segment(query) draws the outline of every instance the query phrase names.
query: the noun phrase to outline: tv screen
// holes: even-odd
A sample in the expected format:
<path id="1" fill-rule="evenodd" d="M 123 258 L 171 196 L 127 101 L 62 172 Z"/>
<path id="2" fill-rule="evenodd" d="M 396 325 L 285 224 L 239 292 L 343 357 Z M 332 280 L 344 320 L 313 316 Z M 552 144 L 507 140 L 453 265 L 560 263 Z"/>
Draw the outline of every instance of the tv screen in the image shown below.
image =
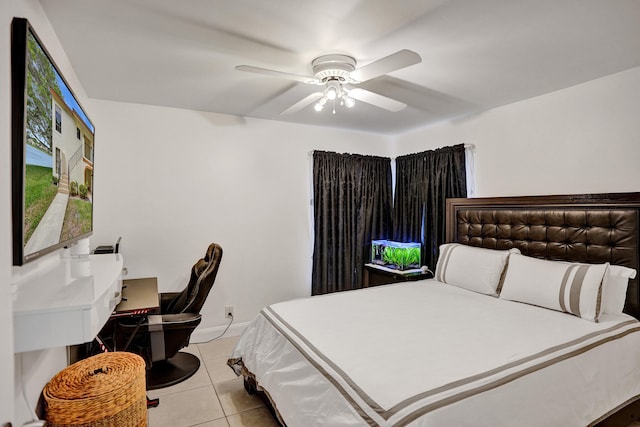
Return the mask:
<path id="1" fill-rule="evenodd" d="M 13 265 L 20 265 L 60 248 L 67 246 L 91 234 L 93 227 L 93 207 L 94 127 L 73 92 L 44 46 L 26 19 L 14 18 L 12 22 L 12 209 L 13 231 Z"/>

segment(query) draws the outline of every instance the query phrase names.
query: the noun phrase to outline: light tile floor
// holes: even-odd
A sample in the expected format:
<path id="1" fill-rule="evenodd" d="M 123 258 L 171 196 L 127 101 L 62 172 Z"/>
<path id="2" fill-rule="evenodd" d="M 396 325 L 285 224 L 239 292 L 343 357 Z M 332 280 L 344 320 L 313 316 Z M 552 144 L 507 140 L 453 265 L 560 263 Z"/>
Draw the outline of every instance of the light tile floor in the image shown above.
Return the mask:
<path id="1" fill-rule="evenodd" d="M 193 344 L 183 350 L 197 355 L 202 363 L 197 373 L 186 381 L 173 386 L 148 392 L 149 398 L 160 398 L 159 407 L 149 409 L 149 427 L 278 427 L 278 425 L 260 398 L 254 395 L 249 395 L 244 389 L 242 378 L 238 378 L 226 364 L 228 358 L 239 337 L 228 337 L 201 344 Z M 597 427 L 640 427 L 639 415 L 640 411 L 640 401 L 597 425 Z"/>
<path id="2" fill-rule="evenodd" d="M 183 350 L 197 355 L 202 363 L 200 369 L 188 380 L 173 386 L 148 392 L 149 398 L 160 398 L 159 406 L 148 410 L 149 427 L 277 427 L 278 425 L 261 400 L 256 395 L 248 395 L 244 389 L 243 383 L 226 364 L 228 357 L 237 341 L 237 337 L 224 338 L 201 344 L 193 344 Z"/>

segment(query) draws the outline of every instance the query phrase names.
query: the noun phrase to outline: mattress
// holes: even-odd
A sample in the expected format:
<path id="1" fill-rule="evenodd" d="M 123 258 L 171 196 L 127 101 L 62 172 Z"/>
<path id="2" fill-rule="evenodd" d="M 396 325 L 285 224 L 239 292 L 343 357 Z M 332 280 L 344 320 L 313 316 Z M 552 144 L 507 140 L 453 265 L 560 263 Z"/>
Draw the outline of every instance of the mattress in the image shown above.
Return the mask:
<path id="1" fill-rule="evenodd" d="M 520 303 L 502 300 L 445 284 L 429 279 L 296 300 L 267 306 L 244 331 L 230 357 L 229 364 L 239 374 L 252 377 L 269 398 L 284 423 L 289 426 L 454 426 L 583 426 L 591 424 L 640 396 L 640 322 L 627 315 L 606 315 L 596 324 L 568 314 Z"/>

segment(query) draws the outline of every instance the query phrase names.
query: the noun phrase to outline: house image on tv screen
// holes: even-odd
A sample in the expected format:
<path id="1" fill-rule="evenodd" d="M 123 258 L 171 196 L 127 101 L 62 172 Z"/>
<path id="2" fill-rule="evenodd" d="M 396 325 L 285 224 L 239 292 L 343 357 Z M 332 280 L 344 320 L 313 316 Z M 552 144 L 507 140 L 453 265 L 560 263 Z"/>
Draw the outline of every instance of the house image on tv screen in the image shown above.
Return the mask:
<path id="1" fill-rule="evenodd" d="M 53 121 L 52 137 L 53 173 L 58 181 L 58 191 L 66 194 L 79 195 L 79 187 L 83 186 L 87 189 L 82 191 L 82 198 L 91 199 L 93 162 L 93 137 L 91 131 L 74 110 L 70 108 L 58 94 L 51 90 Z"/>
<path id="2" fill-rule="evenodd" d="M 38 165 L 43 172 L 48 182 L 42 192 L 41 203 L 37 203 L 32 206 L 26 206 L 25 227 L 25 254 L 27 255 L 69 239 L 85 234 L 91 230 L 92 217 L 93 163 L 94 146 L 93 129 L 89 127 L 75 109 L 68 105 L 58 92 L 50 88 L 50 126 L 50 149 L 35 149 L 34 144 L 27 144 L 26 187 L 33 181 L 28 175 L 35 179 Z"/>
<path id="3" fill-rule="evenodd" d="M 13 216 L 22 220 L 14 226 L 14 247 L 14 257 L 18 257 L 19 265 L 62 247 L 70 245 L 79 239 L 90 235 L 93 228 L 93 198 L 94 142 L 95 128 L 61 74 L 33 31 L 29 28 L 27 32 L 25 56 L 24 80 L 16 79 L 21 87 L 12 88 L 21 96 L 13 100 L 22 107 L 20 120 L 25 127 L 19 131 L 15 130 L 12 150 L 14 154 L 13 173 L 14 182 L 13 197 Z"/>

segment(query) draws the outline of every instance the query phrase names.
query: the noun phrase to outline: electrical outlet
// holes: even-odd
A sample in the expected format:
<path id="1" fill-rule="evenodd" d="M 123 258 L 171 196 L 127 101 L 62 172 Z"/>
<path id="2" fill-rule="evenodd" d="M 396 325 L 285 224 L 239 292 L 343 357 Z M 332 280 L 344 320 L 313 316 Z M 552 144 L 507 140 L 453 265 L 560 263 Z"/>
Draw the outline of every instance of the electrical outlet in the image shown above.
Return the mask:
<path id="1" fill-rule="evenodd" d="M 225 316 L 226 318 L 230 318 L 233 317 L 234 311 L 234 306 L 230 305 L 226 306 L 225 307 Z"/>

